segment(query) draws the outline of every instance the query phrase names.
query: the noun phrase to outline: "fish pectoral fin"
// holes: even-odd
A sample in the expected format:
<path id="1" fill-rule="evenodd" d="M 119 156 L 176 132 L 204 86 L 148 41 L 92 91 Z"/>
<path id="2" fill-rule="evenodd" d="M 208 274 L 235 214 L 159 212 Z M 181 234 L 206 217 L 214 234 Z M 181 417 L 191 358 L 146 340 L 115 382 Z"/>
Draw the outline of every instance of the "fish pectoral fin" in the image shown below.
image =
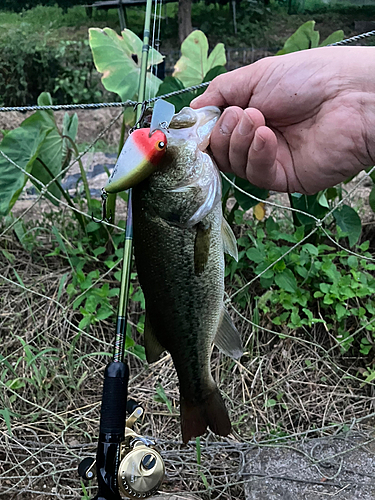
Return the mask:
<path id="1" fill-rule="evenodd" d="M 166 350 L 159 342 L 156 337 L 154 333 L 149 319 L 146 312 L 144 331 L 144 338 L 146 358 L 148 363 L 150 364 L 158 360 L 161 354 Z"/>
<path id="2" fill-rule="evenodd" d="M 243 348 L 241 339 L 239 333 L 232 320 L 227 310 L 223 306 L 220 323 L 218 328 L 217 333 L 214 339 L 214 343 L 219 349 L 222 352 L 226 355 L 234 359 L 239 359 L 243 354 Z"/>
<path id="3" fill-rule="evenodd" d="M 222 233 L 223 246 L 224 252 L 230 255 L 238 262 L 238 252 L 236 239 L 234 234 L 230 226 L 224 217 L 222 217 L 221 233 Z"/>
<path id="4" fill-rule="evenodd" d="M 208 261 L 210 246 L 211 224 L 198 223 L 196 226 L 196 233 L 194 249 L 194 259 L 195 275 L 199 276 L 203 272 Z"/>

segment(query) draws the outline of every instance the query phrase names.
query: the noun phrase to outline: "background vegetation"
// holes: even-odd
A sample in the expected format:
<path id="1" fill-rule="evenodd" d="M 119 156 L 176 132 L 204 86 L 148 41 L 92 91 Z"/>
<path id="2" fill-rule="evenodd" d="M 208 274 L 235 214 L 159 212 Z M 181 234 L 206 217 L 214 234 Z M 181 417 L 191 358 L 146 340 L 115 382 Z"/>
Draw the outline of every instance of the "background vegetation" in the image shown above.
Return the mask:
<path id="1" fill-rule="evenodd" d="M 35 103 L 38 96 L 44 91 L 50 92 L 54 103 L 97 102 L 111 98 L 100 83 L 94 68 L 88 44 L 88 27 L 108 27 L 120 31 L 117 9 L 107 11 L 93 10 L 92 17 L 88 17 L 85 7 L 77 5 L 66 10 L 56 5 L 39 6 L 19 12 L 0 11 L 0 104 L 9 106 Z M 375 6 L 329 5 L 313 0 L 305 0 L 304 7 L 296 8 L 295 14 L 289 16 L 287 3 L 273 1 L 266 5 L 260 1 L 241 1 L 237 8 L 237 34 L 234 33 L 231 5 L 194 3 L 192 11 L 192 27 L 200 29 L 206 34 L 212 47 L 219 42 L 225 43 L 226 49 L 246 47 L 255 50 L 254 54 L 231 51 L 230 69 L 265 55 L 276 53 L 283 45 L 284 41 L 304 22 L 314 19 L 323 40 L 335 30 L 342 29 L 347 37 L 356 34 L 355 21 L 372 19 L 375 14 Z M 166 17 L 161 23 L 160 50 L 166 57 L 166 74 L 172 74 L 174 62 L 178 59 L 177 14 L 177 2 L 166 5 Z M 143 33 L 143 6 L 127 9 L 128 27 L 140 37 Z"/>
<path id="2" fill-rule="evenodd" d="M 227 359 L 214 349 L 212 365 L 215 379 L 225 393 L 237 443 L 211 449 L 212 435 L 200 445 L 179 449 L 178 390 L 169 354 L 152 366 L 146 365 L 143 346 L 144 299 L 135 270 L 132 275 L 130 317 L 126 345 L 131 374 L 130 391 L 143 405 L 147 413 L 139 432 L 157 437 L 170 471 L 164 488 L 170 491 L 196 491 L 201 498 L 239 498 L 243 495 L 242 460 L 254 441 L 263 443 L 339 432 L 372 422 L 375 342 L 375 281 L 372 179 L 365 176 L 313 196 L 280 197 L 228 176 L 223 184 L 223 209 L 236 234 L 239 248 L 239 263 L 227 259 L 226 300 L 244 341 L 246 352 L 238 363 Z M 87 498 L 91 485 L 81 486 L 73 473 L 81 456 L 95 453 L 102 375 L 112 349 L 114 317 L 117 305 L 125 218 L 123 200 L 118 200 L 116 227 L 96 224 L 90 214 L 100 217 L 101 205 L 91 191 L 81 158 L 100 140 L 94 135 L 87 146 L 77 143 L 78 118 L 73 112 L 59 122 L 52 112 L 35 112 L 13 130 L 4 130 L 0 149 L 23 167 L 26 175 L 1 156 L 0 291 L 2 349 L 0 353 L 0 473 L 3 479 L 0 493 L 28 500 L 44 495 Z M 116 74 L 105 88 L 99 78 L 104 62 L 95 56 L 105 25 L 119 31 L 116 11 L 107 13 L 94 12 L 92 19 L 87 18 L 85 8 L 37 7 L 19 13 L 0 12 L 0 63 L 4 84 L 0 84 L 0 100 L 6 104 L 77 102 L 125 99 L 131 89 L 116 87 Z M 289 50 L 285 40 L 304 22 L 295 37 L 301 49 L 320 42 L 336 30 L 343 29 L 346 36 L 354 34 L 354 21 L 373 16 L 373 9 L 305 3 L 304 10 L 290 16 L 285 4 L 242 3 L 238 8 L 238 37 L 233 36 L 230 6 L 193 4 L 193 24 L 206 33 L 212 50 L 217 41 L 237 46 L 269 47 L 270 51 Z M 164 19 L 161 52 L 177 44 L 176 4 L 168 4 L 168 25 Z M 159 92 L 186 85 L 191 76 L 180 72 L 162 82 Z M 137 34 L 142 31 L 143 9 L 128 10 L 128 23 Z M 78 163 L 78 177 L 74 190 L 65 191 L 60 180 Z M 25 207 L 17 198 L 28 189 L 27 176 L 31 175 L 37 194 Z M 87 37 L 87 27 L 95 27 L 99 42 L 95 49 L 91 40 L 97 72 Z M 226 69 L 209 66 L 207 56 L 200 81 Z M 107 126 L 120 128 L 121 111 Z M 192 94 L 175 101 L 178 107 L 188 103 Z M 361 179 L 367 183 L 366 197 L 360 190 Z M 197 31 L 200 44 L 208 43 Z"/>

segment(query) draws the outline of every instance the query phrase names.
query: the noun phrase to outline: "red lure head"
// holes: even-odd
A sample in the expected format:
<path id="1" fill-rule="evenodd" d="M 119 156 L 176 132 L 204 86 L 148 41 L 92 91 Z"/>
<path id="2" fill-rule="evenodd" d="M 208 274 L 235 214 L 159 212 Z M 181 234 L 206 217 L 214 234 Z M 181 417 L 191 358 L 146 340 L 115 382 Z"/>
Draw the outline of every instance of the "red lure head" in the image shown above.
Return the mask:
<path id="1" fill-rule="evenodd" d="M 158 164 L 166 152 L 167 144 L 166 134 L 157 128 L 150 136 L 150 129 L 144 128 L 140 128 L 131 133 L 126 141 L 112 173 L 105 188 L 108 193 L 116 193 L 133 187 L 145 179 L 155 171 Z"/>
<path id="2" fill-rule="evenodd" d="M 150 136 L 150 129 L 143 128 L 137 129 L 130 135 L 138 148 L 140 152 L 144 155 L 145 159 L 154 165 L 157 165 L 166 152 L 167 143 L 167 139 L 165 134 L 160 130 L 155 130 Z"/>

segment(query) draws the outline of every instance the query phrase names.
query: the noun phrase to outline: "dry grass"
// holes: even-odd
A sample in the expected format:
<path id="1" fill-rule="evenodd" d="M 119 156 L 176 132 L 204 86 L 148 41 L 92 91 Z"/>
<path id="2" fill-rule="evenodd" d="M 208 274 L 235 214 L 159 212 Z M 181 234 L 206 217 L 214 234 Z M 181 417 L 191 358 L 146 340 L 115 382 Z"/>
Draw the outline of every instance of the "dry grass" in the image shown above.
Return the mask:
<path id="1" fill-rule="evenodd" d="M 113 323 L 105 320 L 84 333 L 78 329 L 80 314 L 72 309 L 70 300 L 65 292 L 68 279 L 60 290 L 61 279 L 69 270 L 63 258 L 46 256 L 52 249 L 51 235 L 46 231 L 38 237 L 44 245 L 35 252 L 26 252 L 10 232 L 3 236 L 1 246 L 9 255 L 1 260 L 1 308 L 2 372 L 0 378 L 2 407 L 10 411 L 10 428 L 5 419 L 0 419 L 0 496 L 23 499 L 52 497 L 68 499 L 83 496 L 76 470 L 81 458 L 95 453 L 103 371 L 112 347 Z M 292 439 L 333 434 L 349 427 L 356 427 L 365 419 L 370 425 L 374 414 L 372 384 L 364 384 L 358 373 L 363 364 L 360 359 L 341 355 L 333 338 L 321 326 L 298 337 L 292 331 L 283 340 L 266 328 L 255 328 L 249 324 L 250 311 L 241 311 L 241 317 L 233 308 L 232 315 L 243 336 L 247 352 L 240 362 L 229 361 L 215 350 L 212 357 L 213 375 L 226 397 L 233 424 L 233 432 L 230 438 L 218 441 L 211 433 L 202 442 L 202 466 L 197 465 L 195 443 L 181 446 L 179 425 L 178 392 L 175 373 L 170 356 L 166 355 L 151 367 L 132 356 L 127 356 L 131 371 L 130 396 L 140 401 L 145 410 L 144 419 L 137 428 L 140 433 L 155 438 L 166 462 L 167 478 L 164 488 L 170 492 L 192 492 L 203 498 L 241 498 L 245 479 L 241 474 L 247 452 L 260 444 L 278 443 L 286 436 Z M 159 382 L 172 404 L 172 413 L 154 398 Z M 136 324 L 140 309 L 133 305 L 130 317 L 132 323 Z M 139 333 L 133 332 L 140 343 Z M 202 483 L 202 473 L 207 483 Z"/>
<path id="2" fill-rule="evenodd" d="M 0 357 L 0 495 L 7 499 L 33 500 L 52 497 L 62 499 L 85 498 L 76 470 L 81 458 L 95 453 L 99 423 L 102 377 L 112 349 L 114 327 L 112 319 L 93 324 L 88 331 L 79 330 L 80 312 L 74 309 L 66 289 L 71 280 L 70 266 L 64 257 L 47 255 L 55 250 L 51 230 L 52 218 L 48 215 L 53 208 L 45 201 L 31 204 L 20 215 L 37 245 L 26 251 L 10 228 L 0 233 L 0 336 L 2 343 Z M 366 364 L 365 360 L 341 354 L 335 338 L 321 324 L 308 331 L 283 331 L 283 338 L 271 329 L 271 324 L 265 316 L 259 325 L 252 324 L 251 303 L 245 311 L 231 304 L 230 311 L 246 345 L 246 353 L 238 363 L 227 359 L 214 349 L 212 357 L 212 372 L 225 397 L 233 425 L 233 434 L 228 438 L 219 440 L 211 434 L 201 440 L 202 460 L 199 467 L 195 442 L 182 447 L 179 425 L 178 392 L 176 375 L 169 354 L 150 367 L 131 355 L 127 357 L 130 368 L 129 396 L 140 401 L 145 410 L 143 421 L 138 424 L 138 433 L 154 437 L 166 462 L 167 476 L 163 489 L 172 494 L 188 492 L 199 498 L 242 498 L 247 477 L 244 471 L 247 453 L 262 446 L 276 446 L 313 437 L 330 436 L 349 429 L 359 429 L 368 433 L 374 416 L 372 383 L 364 384 L 361 372 Z M 162 385 L 172 407 L 172 412 L 155 398 L 157 384 Z M 70 213 L 63 208 L 53 216 L 55 226 L 69 223 Z M 112 274 L 102 267 L 100 281 L 106 280 L 112 287 L 117 286 Z M 130 321 L 135 326 L 140 313 L 139 305 L 131 304 Z M 133 326 L 133 338 L 141 344 L 141 337 Z M 227 289 L 229 297 L 234 290 Z"/>

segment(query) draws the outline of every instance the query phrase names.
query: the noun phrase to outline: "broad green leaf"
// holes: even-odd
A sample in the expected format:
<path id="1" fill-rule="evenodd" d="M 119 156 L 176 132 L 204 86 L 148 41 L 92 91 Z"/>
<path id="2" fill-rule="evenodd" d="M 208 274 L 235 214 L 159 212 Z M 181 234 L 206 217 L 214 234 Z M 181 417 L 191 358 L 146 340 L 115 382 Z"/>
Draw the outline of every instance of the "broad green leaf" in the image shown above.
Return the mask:
<path id="1" fill-rule="evenodd" d="M 302 50 L 318 47 L 320 35 L 318 31 L 314 31 L 315 21 L 308 21 L 298 28 L 296 32 L 287 39 L 282 49 L 278 51 L 276 55 L 280 55 Z"/>
<path id="2" fill-rule="evenodd" d="M 63 147 L 64 141 L 56 123 L 53 111 L 50 110 L 46 111 L 38 111 L 25 120 L 22 124 L 20 128 L 39 128 L 47 134 L 39 149 L 37 157 L 32 166 L 31 174 L 41 182 L 46 185 L 56 176 L 61 172 L 63 161 Z M 49 186 L 46 196 L 56 205 L 59 204 L 55 199 L 49 196 L 49 192 L 55 197 L 60 199 L 62 193 L 55 182 Z M 42 93 L 38 99 L 38 105 L 52 105 L 52 100 L 49 93 Z M 75 137 L 77 125 L 76 120 L 79 120 L 73 116 L 71 130 L 67 130 L 68 134 Z M 40 190 L 41 186 L 32 180 L 37 189 Z M 62 179 L 58 179 L 59 184 Z"/>
<path id="3" fill-rule="evenodd" d="M 357 269 L 358 267 L 358 260 L 356 256 L 350 255 L 348 258 L 348 266 L 349 266 L 353 269 Z"/>
<path id="4" fill-rule="evenodd" d="M 56 124 L 56 122 L 52 111 L 38 111 L 28 119 L 31 123 L 34 121 L 40 121 L 42 128 L 51 129 L 39 152 L 37 160 L 33 163 L 32 174 L 45 185 L 49 183 L 52 180 L 51 173 L 54 178 L 61 171 L 62 161 L 62 151 L 63 141 Z M 47 190 L 60 200 L 61 193 L 54 182 Z M 46 193 L 46 197 L 50 199 L 56 206 L 58 203 Z M 34 183 L 36 187 L 40 190 L 40 186 L 38 184 Z M 42 100 L 38 99 L 39 106 L 44 104 L 40 104 Z M 53 104 L 51 98 L 49 104 Z"/>
<path id="5" fill-rule="evenodd" d="M 256 263 L 260 263 L 264 261 L 265 259 L 265 255 L 259 249 L 255 248 L 250 248 L 246 251 L 246 255 L 248 259 Z"/>
<path id="6" fill-rule="evenodd" d="M 329 205 L 326 196 L 325 191 L 323 191 L 320 194 L 319 198 L 318 196 L 318 203 L 323 207 L 329 208 Z"/>
<path id="7" fill-rule="evenodd" d="M 164 79 L 159 88 L 157 95 L 163 95 L 172 92 L 184 89 L 185 87 L 183 83 L 179 80 L 173 76 L 169 76 Z M 166 100 L 174 105 L 177 113 L 184 107 L 189 105 L 191 101 L 196 95 L 192 92 L 188 92 L 168 98 L 164 100 Z"/>
<path id="8" fill-rule="evenodd" d="M 208 71 L 208 72 L 205 76 L 202 83 L 205 82 L 209 82 L 221 74 L 226 73 L 227 71 L 225 67 L 220 65 L 214 67 Z M 207 87 L 206 87 L 196 91 L 194 97 L 196 97 L 204 93 Z"/>
<path id="9" fill-rule="evenodd" d="M 346 309 L 341 303 L 337 303 L 335 307 L 335 311 L 337 316 L 337 320 L 340 321 L 347 313 Z"/>
<path id="10" fill-rule="evenodd" d="M 280 273 L 275 275 L 275 283 L 282 289 L 288 292 L 295 293 L 297 290 L 297 283 L 294 275 L 290 269 L 285 269 Z"/>
<path id="11" fill-rule="evenodd" d="M 13 161 L 27 172 L 30 173 L 34 162 L 47 135 L 47 131 L 40 123 L 33 126 L 25 125 L 11 131 L 5 136 L 0 145 L 0 149 Z M 16 167 L 0 154 L 0 191 L 1 195 L 0 200 L 0 215 L 4 215 L 8 214 L 22 191 L 29 177 Z"/>
<path id="12" fill-rule="evenodd" d="M 186 86 L 196 85 L 202 82 L 209 71 L 217 66 L 225 66 L 226 62 L 225 49 L 222 43 L 217 44 L 208 57 L 208 51 L 209 47 L 207 38 L 203 32 L 199 30 L 195 30 L 185 39 L 181 46 L 181 56 L 174 68 L 173 76 L 177 78 Z"/>
<path id="13" fill-rule="evenodd" d="M 303 211 L 314 216 L 319 219 L 320 219 L 327 213 L 328 209 L 327 207 L 323 207 L 319 202 L 320 193 L 312 195 L 303 195 L 296 193 L 292 193 L 290 197 L 291 201 L 292 207 Z M 314 225 L 314 219 L 306 215 L 305 215 L 296 212 L 296 216 L 301 223 L 306 226 Z"/>
<path id="14" fill-rule="evenodd" d="M 141 67 L 141 60 L 143 43 L 141 39 L 134 34 L 131 30 L 125 29 L 120 37 L 114 30 L 107 28 L 101 29 L 97 28 L 89 28 L 89 41 L 93 56 L 95 66 L 98 71 L 103 74 L 102 79 L 102 83 L 107 90 L 117 93 L 123 101 L 137 98 L 139 80 Z M 154 97 L 162 81 L 148 70 L 146 82 L 146 96 Z M 157 51 L 151 47 L 148 58 L 148 69 L 153 65 L 156 65 L 162 62 L 163 56 Z"/>
<path id="15" fill-rule="evenodd" d="M 191 101 L 196 97 L 204 93 L 204 92 L 207 89 L 203 88 L 196 91 L 191 91 L 187 92 L 165 99 L 175 105 L 176 113 L 180 111 L 184 106 L 189 106 Z M 157 95 L 163 95 L 172 92 L 181 90 L 185 88 L 184 83 L 177 78 L 170 76 L 164 79 L 159 88 Z M 217 66 L 208 71 L 202 82 L 207 82 L 219 75 L 226 72 L 225 67 L 221 66 Z"/>
<path id="16" fill-rule="evenodd" d="M 347 233 L 348 238 L 350 247 L 352 247 L 358 240 L 360 236 L 362 228 L 361 220 L 356 211 L 351 207 L 347 205 L 343 205 L 333 212 L 334 217 L 338 226 L 340 227 L 343 232 Z"/>
<path id="17" fill-rule="evenodd" d="M 302 246 L 303 250 L 304 249 L 311 254 L 315 256 L 318 256 L 319 252 L 317 247 L 309 243 L 307 243 Z"/>
<path id="18" fill-rule="evenodd" d="M 321 42 L 319 46 L 322 47 L 326 46 L 330 44 L 335 43 L 339 41 L 343 40 L 344 36 L 344 32 L 341 30 L 337 30 L 330 35 L 322 42 Z"/>

